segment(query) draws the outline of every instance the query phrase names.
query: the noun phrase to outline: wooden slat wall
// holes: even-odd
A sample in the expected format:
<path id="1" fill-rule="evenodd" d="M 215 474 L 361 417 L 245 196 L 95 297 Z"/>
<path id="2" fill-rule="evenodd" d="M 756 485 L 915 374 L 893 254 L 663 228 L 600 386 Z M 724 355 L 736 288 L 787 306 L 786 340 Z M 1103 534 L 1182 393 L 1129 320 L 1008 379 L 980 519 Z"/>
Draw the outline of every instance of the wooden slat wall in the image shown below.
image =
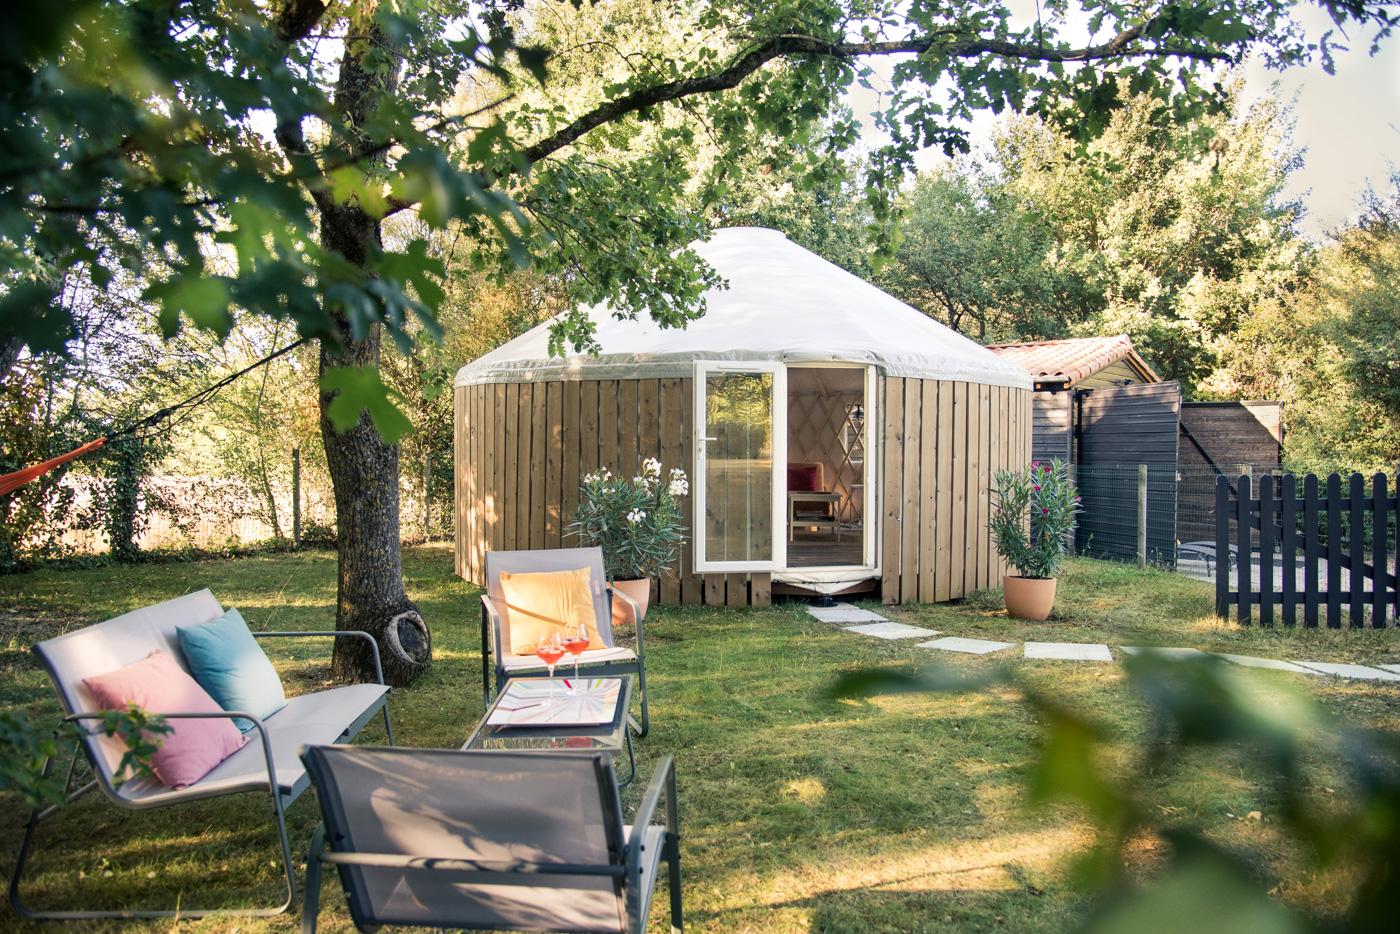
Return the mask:
<path id="1" fill-rule="evenodd" d="M 995 470 L 1027 464 L 1031 443 L 1030 391 L 958 382 L 882 379 L 883 445 L 880 462 L 882 599 L 886 602 L 941 601 L 963 597 L 974 590 L 998 587 L 1007 570 L 988 533 L 991 477 Z"/>
<path id="2" fill-rule="evenodd" d="M 481 584 L 486 550 L 568 547 L 575 542 L 563 532 L 576 506 L 581 476 L 604 466 L 620 476 L 635 476 L 646 458 L 658 457 L 667 473 L 677 465 L 693 475 L 693 380 L 678 379 L 598 381 L 458 387 L 454 392 L 457 534 L 455 564 L 459 575 Z M 942 601 L 964 596 L 974 589 L 998 586 L 1006 570 L 987 533 L 991 473 L 999 468 L 1021 466 L 1030 460 L 1032 419 L 1031 392 L 957 382 L 880 378 L 878 390 L 883 420 L 878 482 L 883 599 L 887 602 Z M 652 598 L 666 604 L 767 605 L 771 600 L 771 574 L 694 574 L 692 545 L 686 542 L 677 577 L 661 581 Z M 691 530 L 698 526 L 690 496 L 686 521 Z"/>

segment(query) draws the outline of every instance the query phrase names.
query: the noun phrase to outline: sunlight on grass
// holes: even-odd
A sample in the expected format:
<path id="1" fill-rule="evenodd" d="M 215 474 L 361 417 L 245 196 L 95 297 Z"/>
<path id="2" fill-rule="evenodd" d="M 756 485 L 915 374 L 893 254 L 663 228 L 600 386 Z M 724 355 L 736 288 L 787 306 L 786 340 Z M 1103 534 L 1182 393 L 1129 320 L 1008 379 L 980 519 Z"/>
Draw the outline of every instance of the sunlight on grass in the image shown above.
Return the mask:
<path id="1" fill-rule="evenodd" d="M 1026 783 L 1036 758 L 1040 726 L 1013 687 L 1001 684 L 961 694 L 904 694 L 860 700 L 830 698 L 828 688 L 843 673 L 878 667 L 919 675 L 938 665 L 970 674 L 1002 671 L 1099 723 L 1109 738 L 1101 766 L 1114 779 L 1140 774 L 1134 742 L 1147 728 L 1147 711 L 1116 663 L 1026 661 L 1016 648 L 991 657 L 961 656 L 855 635 L 818 622 L 793 603 L 765 609 L 656 607 L 647 622 L 653 732 L 636 746 L 643 777 L 663 754 L 677 758 L 687 927 L 697 932 L 1059 932 L 1087 913 L 1087 897 L 1072 885 L 1071 865 L 1094 841 L 1094 828 L 1073 808 L 1028 809 Z M 85 800 L 44 827 L 28 890 L 37 904 L 243 905 L 277 900 L 276 838 L 263 800 L 250 794 L 151 813 L 122 813 L 98 799 Z M 892 618 L 962 636 L 1006 640 L 1185 645 L 1240 654 L 1380 663 L 1400 661 L 1396 631 L 1249 629 L 1213 619 L 1210 587 L 1172 575 L 1089 561 L 1070 561 L 1052 620 L 1033 624 L 1007 618 L 996 592 L 948 605 L 876 608 Z M 30 574 L 0 579 L 0 614 L 14 626 L 0 659 L 2 702 L 37 713 L 57 712 L 50 688 L 26 648 L 37 640 L 207 585 L 259 629 L 326 629 L 334 626 L 335 560 L 328 552 L 243 560 Z M 1279 779 L 1242 749 L 1215 749 L 1145 780 L 1166 821 L 1201 828 L 1209 839 L 1246 857 L 1279 897 L 1324 919 L 1337 914 L 1356 879 L 1313 872 L 1306 856 L 1276 830 Z M 390 700 L 396 735 L 402 745 L 456 748 L 482 715 L 477 590 L 453 577 L 448 547 L 405 548 L 405 580 L 433 630 L 434 671 Z M 1240 673 L 1256 685 L 1260 708 L 1287 719 L 1290 690 L 1303 690 L 1354 723 L 1394 729 L 1400 719 L 1395 686 L 1267 672 Z M 316 689 L 329 676 L 328 657 L 310 638 L 267 647 L 290 693 Z M 1337 762 L 1313 761 L 1302 779 L 1325 801 L 1344 802 L 1349 788 Z M 12 797 L 0 795 L 0 871 L 8 871 L 25 815 Z M 319 814 L 310 793 L 288 810 L 289 829 L 299 861 Z M 353 930 L 336 886 L 326 881 L 321 931 Z M 1161 860 L 1161 842 L 1145 837 L 1131 849 L 1132 871 L 1149 874 Z M 241 933 L 297 930 L 296 912 L 278 919 L 238 921 Z M 181 923 L 180 930 L 227 931 L 228 922 Z M 167 932 L 170 924 L 130 922 L 122 930 Z M 382 722 L 367 727 L 360 742 L 383 742 Z M 624 807 L 636 807 L 644 781 L 624 793 Z M 652 930 L 665 930 L 662 911 L 653 911 Z"/>

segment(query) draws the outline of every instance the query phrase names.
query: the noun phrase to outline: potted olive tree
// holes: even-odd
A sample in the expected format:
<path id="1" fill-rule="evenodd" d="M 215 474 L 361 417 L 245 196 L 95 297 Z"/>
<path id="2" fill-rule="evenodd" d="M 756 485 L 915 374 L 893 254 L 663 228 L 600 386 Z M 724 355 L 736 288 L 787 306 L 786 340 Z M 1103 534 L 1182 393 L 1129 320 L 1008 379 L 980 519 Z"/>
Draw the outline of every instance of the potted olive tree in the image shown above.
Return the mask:
<path id="1" fill-rule="evenodd" d="M 1009 616 L 1040 622 L 1048 616 L 1053 606 L 1060 563 L 1067 550 L 1079 508 L 1079 499 L 1069 478 L 1068 465 L 1056 458 L 1048 463 L 1034 462 L 1021 471 L 1001 470 L 996 472 L 992 492 L 993 513 L 989 526 L 999 554 L 1019 573 L 1003 577 L 1004 598 Z"/>
<path id="2" fill-rule="evenodd" d="M 662 464 L 651 457 L 643 463 L 643 474 L 630 480 L 614 476 L 605 468 L 584 477 L 580 490 L 579 503 L 566 532 L 579 538 L 585 546 L 602 546 L 606 577 L 614 586 L 634 599 L 645 610 L 649 597 L 651 579 L 663 573 L 672 573 L 684 536 L 682 499 L 690 490 L 684 469 L 673 468 L 665 482 L 662 478 Z M 614 620 L 620 622 L 632 622 L 620 603 L 614 604 Z"/>

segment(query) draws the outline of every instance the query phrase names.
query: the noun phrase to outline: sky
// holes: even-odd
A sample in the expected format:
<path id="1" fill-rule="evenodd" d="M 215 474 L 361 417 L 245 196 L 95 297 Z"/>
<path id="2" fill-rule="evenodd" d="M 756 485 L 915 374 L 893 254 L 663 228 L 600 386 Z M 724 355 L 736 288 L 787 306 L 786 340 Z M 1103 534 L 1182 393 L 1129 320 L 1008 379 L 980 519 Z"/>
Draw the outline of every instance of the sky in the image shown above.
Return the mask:
<path id="1" fill-rule="evenodd" d="M 1284 198 L 1301 197 L 1305 211 L 1299 231 L 1316 242 L 1324 242 L 1327 232 L 1357 217 L 1368 186 L 1383 194 L 1388 190 L 1392 166 L 1400 170 L 1400 34 L 1391 38 L 1373 58 L 1368 54 L 1372 33 L 1358 34 L 1352 25 L 1348 52 L 1336 52 L 1335 75 L 1328 76 L 1319 63 L 1278 73 L 1256 62 L 1246 63 L 1246 103 L 1270 93 L 1276 82 L 1280 99 L 1291 104 L 1296 121 L 1292 145 L 1303 150 L 1303 167 L 1291 176 Z M 1318 37 L 1333 24 L 1323 10 L 1310 6 L 1300 10 L 1297 18 L 1306 26 L 1310 38 Z M 973 152 L 987 147 L 998 118 L 983 112 L 973 124 Z M 857 115 L 864 116 L 878 104 L 875 92 L 856 89 L 847 98 Z M 929 149 L 920 156 L 919 165 L 924 169 L 945 160 L 941 150 Z M 879 76 L 873 83 L 878 91 L 893 62 L 876 63 Z M 1012 1 L 1013 12 L 1026 6 L 1032 20 L 1034 5 Z M 877 135 L 867 123 L 867 139 L 873 142 Z"/>

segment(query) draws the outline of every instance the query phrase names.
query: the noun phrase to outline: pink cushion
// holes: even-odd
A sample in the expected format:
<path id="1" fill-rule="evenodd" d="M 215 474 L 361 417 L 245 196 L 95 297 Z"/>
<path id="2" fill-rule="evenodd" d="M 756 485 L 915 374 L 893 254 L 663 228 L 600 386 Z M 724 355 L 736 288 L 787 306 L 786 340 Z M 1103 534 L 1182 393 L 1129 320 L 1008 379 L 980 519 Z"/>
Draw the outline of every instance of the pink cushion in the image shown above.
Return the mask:
<path id="1" fill-rule="evenodd" d="M 129 703 L 151 713 L 174 713 L 221 712 L 221 707 L 165 651 L 157 650 L 145 659 L 117 670 L 82 679 L 101 709 L 125 709 Z M 173 788 L 180 788 L 196 782 L 225 758 L 242 747 L 246 739 L 229 718 L 169 719 L 170 733 L 156 739 L 163 742 L 151 759 L 157 778 Z"/>
<path id="2" fill-rule="evenodd" d="M 821 491 L 821 479 L 822 469 L 820 464 L 807 466 L 795 466 L 789 465 L 787 469 L 787 488 L 789 492 L 812 492 Z"/>

